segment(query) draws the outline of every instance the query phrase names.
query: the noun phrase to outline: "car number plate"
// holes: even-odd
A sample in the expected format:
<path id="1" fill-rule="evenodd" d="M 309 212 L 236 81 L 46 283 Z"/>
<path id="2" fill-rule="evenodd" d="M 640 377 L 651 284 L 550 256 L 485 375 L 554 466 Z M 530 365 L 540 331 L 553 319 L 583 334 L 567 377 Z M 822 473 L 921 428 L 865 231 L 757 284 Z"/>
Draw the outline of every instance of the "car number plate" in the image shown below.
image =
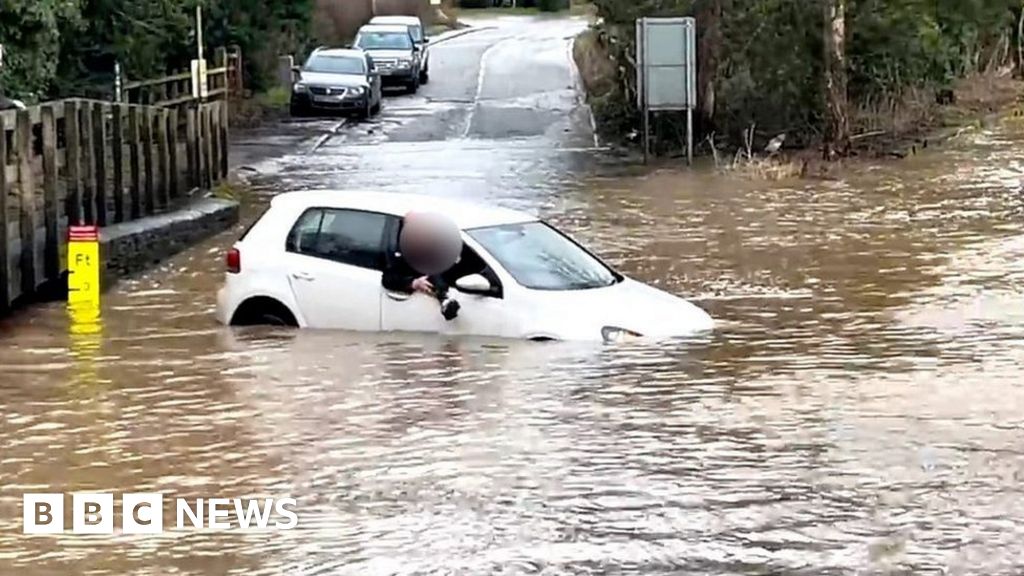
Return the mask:
<path id="1" fill-rule="evenodd" d="M 343 98 L 339 95 L 327 95 L 323 96 L 314 96 L 314 101 L 318 102 L 331 103 L 338 102 Z"/>

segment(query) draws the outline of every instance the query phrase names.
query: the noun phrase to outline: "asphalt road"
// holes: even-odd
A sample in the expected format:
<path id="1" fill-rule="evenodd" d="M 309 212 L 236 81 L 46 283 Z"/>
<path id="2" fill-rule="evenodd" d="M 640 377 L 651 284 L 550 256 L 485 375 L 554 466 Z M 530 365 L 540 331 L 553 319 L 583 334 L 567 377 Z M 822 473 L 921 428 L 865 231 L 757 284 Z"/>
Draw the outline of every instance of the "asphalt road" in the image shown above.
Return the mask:
<path id="1" fill-rule="evenodd" d="M 303 188 L 368 188 L 443 194 L 474 186 L 481 179 L 521 175 L 528 180 L 564 172 L 561 159 L 557 170 L 543 169 L 555 159 L 596 148 L 598 144 L 571 55 L 572 38 L 587 25 L 583 19 L 509 17 L 496 20 L 474 22 L 475 30 L 434 44 L 431 48 L 431 79 L 416 95 L 387 91 L 382 113 L 366 122 L 340 118 L 290 119 L 235 134 L 233 141 L 233 164 L 241 176 L 270 193 Z"/>

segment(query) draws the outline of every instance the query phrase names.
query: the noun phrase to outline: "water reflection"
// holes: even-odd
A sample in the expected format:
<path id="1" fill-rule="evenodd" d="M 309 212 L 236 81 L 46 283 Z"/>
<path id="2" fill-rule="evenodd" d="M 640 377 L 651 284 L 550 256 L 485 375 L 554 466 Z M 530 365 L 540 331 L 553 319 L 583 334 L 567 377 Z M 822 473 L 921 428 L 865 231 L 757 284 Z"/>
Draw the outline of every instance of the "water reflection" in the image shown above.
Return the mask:
<path id="1" fill-rule="evenodd" d="M 71 335 L 62 306 L 45 307 L 6 321 L 1 337 L 0 574 L 284 574 L 889 573 L 1010 574 L 1020 572 L 1024 538 L 1021 368 L 1024 364 L 1024 255 L 1019 134 L 1003 128 L 944 151 L 851 173 L 840 181 L 763 183 L 732 176 L 664 170 L 643 173 L 598 167 L 584 152 L 536 153 L 516 144 L 497 157 L 480 142 L 462 144 L 465 166 L 486 166 L 454 187 L 437 169 L 451 149 L 402 156 L 399 182 L 373 181 L 385 157 L 345 149 L 363 168 L 352 173 L 319 167 L 258 183 L 270 190 L 305 186 L 371 187 L 479 197 L 538 212 L 592 245 L 630 275 L 700 301 L 721 323 L 713 336 L 661 345 L 538 344 L 493 340 L 221 328 L 212 323 L 213 289 L 220 280 L 220 252 L 236 232 L 196 248 L 149 274 L 121 284 L 106 300 L 101 333 Z M 160 491 L 182 497 L 291 495 L 299 500 L 300 528 L 284 533 L 169 534 L 158 538 L 21 536 L 20 494 L 30 490 Z"/>

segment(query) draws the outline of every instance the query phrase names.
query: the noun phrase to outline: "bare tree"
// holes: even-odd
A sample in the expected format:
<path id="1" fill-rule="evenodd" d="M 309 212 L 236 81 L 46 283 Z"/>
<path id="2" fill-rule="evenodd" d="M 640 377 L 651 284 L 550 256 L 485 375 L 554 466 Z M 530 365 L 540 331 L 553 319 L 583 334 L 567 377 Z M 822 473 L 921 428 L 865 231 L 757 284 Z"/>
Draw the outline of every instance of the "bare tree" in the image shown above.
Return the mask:
<path id="1" fill-rule="evenodd" d="M 826 114 L 824 152 L 826 159 L 831 159 L 838 155 L 846 155 L 850 149 L 845 38 L 846 32 L 845 20 L 846 0 L 824 0 L 824 69 Z"/>
<path id="2" fill-rule="evenodd" d="M 697 5 L 696 20 L 700 28 L 699 43 L 697 54 L 698 61 L 697 65 L 698 79 L 697 93 L 698 99 L 698 116 L 701 132 L 710 133 L 714 131 L 714 117 L 716 105 L 716 96 L 715 83 L 718 66 L 721 56 L 723 40 L 721 24 L 723 5 L 723 0 L 700 0 Z"/>

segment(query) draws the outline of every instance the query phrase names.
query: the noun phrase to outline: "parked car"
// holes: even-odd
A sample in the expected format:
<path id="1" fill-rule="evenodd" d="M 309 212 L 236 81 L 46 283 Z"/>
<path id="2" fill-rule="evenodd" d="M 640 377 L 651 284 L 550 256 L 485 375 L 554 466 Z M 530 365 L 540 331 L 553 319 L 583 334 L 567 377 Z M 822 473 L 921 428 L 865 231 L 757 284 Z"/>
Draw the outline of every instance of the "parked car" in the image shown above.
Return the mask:
<path id="1" fill-rule="evenodd" d="M 228 325 L 272 324 L 310 328 L 462 334 L 538 340 L 610 340 L 677 337 L 711 329 L 714 321 L 702 309 L 683 299 L 624 277 L 557 229 L 527 213 L 424 196 L 368 192 L 308 191 L 276 195 L 270 206 L 226 254 L 226 282 L 218 294 L 217 319 Z M 443 212 L 462 229 L 464 265 L 475 272 L 456 280 L 453 296 L 462 304 L 457 319 L 444 321 L 437 300 L 424 294 L 392 293 L 381 286 L 387 255 L 397 251 L 400 217 L 412 209 Z"/>
<path id="2" fill-rule="evenodd" d="M 370 20 L 369 24 L 374 25 L 403 25 L 407 26 L 414 41 L 420 48 L 421 68 L 419 76 L 420 84 L 427 84 L 429 81 L 429 38 L 427 38 L 422 22 L 417 16 L 376 16 Z"/>
<path id="3" fill-rule="evenodd" d="M 364 50 L 370 54 L 379 69 L 385 85 L 400 85 L 405 87 L 408 92 L 414 93 L 419 89 L 420 81 L 422 51 L 411 35 L 407 25 L 387 25 L 367 24 L 359 29 L 354 42 L 354 47 Z"/>
<path id="4" fill-rule="evenodd" d="M 299 71 L 299 76 L 292 89 L 290 111 L 293 116 L 301 116 L 316 112 L 348 112 L 366 118 L 379 112 L 382 105 L 382 82 L 373 60 L 365 51 L 352 49 L 332 49 L 320 48 L 313 52 Z"/>

